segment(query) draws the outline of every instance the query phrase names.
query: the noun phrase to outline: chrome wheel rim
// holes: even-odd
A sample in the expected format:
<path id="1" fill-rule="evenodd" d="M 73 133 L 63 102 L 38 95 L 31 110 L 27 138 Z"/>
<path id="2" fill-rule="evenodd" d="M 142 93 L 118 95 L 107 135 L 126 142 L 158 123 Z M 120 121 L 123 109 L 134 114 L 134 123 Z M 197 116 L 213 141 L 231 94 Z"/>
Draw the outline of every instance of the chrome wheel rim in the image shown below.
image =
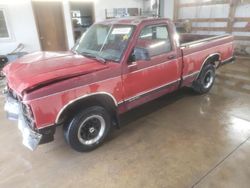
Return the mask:
<path id="1" fill-rule="evenodd" d="M 203 79 L 204 84 L 204 88 L 206 88 L 206 89 L 210 87 L 212 84 L 214 80 L 214 77 L 213 72 L 214 71 L 210 70 L 208 71 L 207 71 L 204 77 L 204 81 Z"/>
<path id="2" fill-rule="evenodd" d="M 81 124 L 78 130 L 78 139 L 82 144 L 87 145 L 91 145 L 95 143 L 98 143 L 104 134 L 105 130 L 105 121 L 103 117 L 99 115 L 92 115 L 85 119 Z"/>

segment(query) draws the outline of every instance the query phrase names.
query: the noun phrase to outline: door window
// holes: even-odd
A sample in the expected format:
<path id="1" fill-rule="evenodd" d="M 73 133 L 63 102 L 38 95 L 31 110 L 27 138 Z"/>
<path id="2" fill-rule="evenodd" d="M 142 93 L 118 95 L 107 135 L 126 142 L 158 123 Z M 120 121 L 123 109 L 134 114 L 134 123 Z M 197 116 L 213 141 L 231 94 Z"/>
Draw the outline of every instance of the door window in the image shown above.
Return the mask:
<path id="1" fill-rule="evenodd" d="M 147 50 L 149 54 L 150 57 L 156 56 L 161 54 L 169 52 L 172 50 L 171 46 L 171 42 L 170 42 L 168 30 L 166 25 L 160 25 L 158 26 L 155 25 L 151 26 L 147 26 L 143 28 L 141 32 L 138 40 L 136 46 L 136 48 L 142 48 Z"/>

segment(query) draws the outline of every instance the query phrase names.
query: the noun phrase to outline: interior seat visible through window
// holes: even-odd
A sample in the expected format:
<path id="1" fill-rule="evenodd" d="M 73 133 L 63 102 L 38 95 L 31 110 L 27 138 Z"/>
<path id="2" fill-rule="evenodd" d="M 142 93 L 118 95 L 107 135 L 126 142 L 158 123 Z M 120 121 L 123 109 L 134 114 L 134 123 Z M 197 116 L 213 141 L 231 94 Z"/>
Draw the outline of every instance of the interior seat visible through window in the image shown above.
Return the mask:
<path id="1" fill-rule="evenodd" d="M 141 31 L 136 47 L 140 48 L 144 48 L 148 50 L 149 54 L 150 58 L 151 57 L 162 54 L 162 53 L 166 53 L 171 51 L 171 43 L 170 41 L 168 32 L 167 27 L 166 25 L 157 25 L 159 26 L 153 25 L 155 26 L 147 26 Z"/>

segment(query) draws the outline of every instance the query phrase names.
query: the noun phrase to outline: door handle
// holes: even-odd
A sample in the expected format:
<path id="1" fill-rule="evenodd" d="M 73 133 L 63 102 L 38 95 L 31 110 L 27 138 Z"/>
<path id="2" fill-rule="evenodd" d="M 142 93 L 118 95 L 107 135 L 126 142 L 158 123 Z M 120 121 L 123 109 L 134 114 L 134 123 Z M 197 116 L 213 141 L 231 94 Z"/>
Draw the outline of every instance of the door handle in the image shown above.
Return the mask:
<path id="1" fill-rule="evenodd" d="M 168 58 L 170 60 L 176 58 L 176 55 L 169 55 Z"/>

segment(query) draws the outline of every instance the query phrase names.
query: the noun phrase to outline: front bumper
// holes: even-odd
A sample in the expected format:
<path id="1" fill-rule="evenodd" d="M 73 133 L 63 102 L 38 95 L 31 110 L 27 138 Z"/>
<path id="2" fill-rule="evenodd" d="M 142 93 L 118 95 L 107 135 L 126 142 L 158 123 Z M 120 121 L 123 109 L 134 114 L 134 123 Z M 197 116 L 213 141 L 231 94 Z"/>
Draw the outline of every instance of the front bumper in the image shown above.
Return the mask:
<path id="1" fill-rule="evenodd" d="M 23 142 L 22 140 L 23 145 L 24 145 L 32 151 L 36 149 L 40 142 L 42 138 L 42 134 L 40 134 L 31 129 L 27 123 L 26 122 L 22 112 L 22 107 L 20 103 L 16 100 L 8 96 L 6 96 L 6 100 L 5 104 L 4 109 L 7 113 L 7 115 L 8 119 L 13 120 L 17 120 L 18 122 L 18 127 L 22 134 Z"/>

